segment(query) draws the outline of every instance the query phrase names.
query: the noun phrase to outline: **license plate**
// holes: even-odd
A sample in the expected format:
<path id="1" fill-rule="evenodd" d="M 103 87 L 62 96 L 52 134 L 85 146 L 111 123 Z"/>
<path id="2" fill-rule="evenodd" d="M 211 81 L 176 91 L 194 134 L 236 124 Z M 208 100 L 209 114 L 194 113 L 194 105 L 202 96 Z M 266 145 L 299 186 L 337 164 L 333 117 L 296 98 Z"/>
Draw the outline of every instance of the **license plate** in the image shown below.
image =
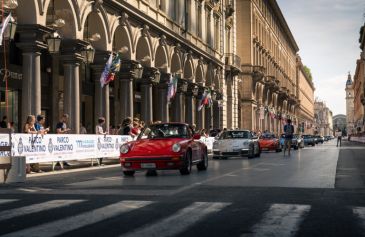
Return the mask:
<path id="1" fill-rule="evenodd" d="M 268 150 L 268 148 L 262 148 L 263 152 L 264 151 Z"/>
<path id="2" fill-rule="evenodd" d="M 141 168 L 156 168 L 156 164 L 154 163 L 142 163 L 141 166 Z"/>

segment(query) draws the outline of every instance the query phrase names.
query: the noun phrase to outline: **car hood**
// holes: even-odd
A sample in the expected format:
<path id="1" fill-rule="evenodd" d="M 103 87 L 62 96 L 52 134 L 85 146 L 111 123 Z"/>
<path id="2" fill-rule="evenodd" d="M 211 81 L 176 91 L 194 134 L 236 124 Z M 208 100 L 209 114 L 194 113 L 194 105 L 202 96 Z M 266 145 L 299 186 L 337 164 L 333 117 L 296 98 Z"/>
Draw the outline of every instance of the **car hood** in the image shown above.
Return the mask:
<path id="1" fill-rule="evenodd" d="M 127 155 L 138 156 L 148 156 L 167 155 L 173 153 L 172 150 L 172 146 L 176 143 L 178 143 L 182 145 L 182 146 L 188 142 L 188 139 L 176 138 L 172 139 L 143 139 L 135 141 L 131 143 L 130 144 L 130 150 L 127 154 Z"/>
<path id="2" fill-rule="evenodd" d="M 238 148 L 244 148 L 248 147 L 250 142 L 251 142 L 251 139 L 221 139 L 223 140 L 218 140 L 214 142 L 213 147 L 215 149 L 225 149 L 237 147 Z"/>

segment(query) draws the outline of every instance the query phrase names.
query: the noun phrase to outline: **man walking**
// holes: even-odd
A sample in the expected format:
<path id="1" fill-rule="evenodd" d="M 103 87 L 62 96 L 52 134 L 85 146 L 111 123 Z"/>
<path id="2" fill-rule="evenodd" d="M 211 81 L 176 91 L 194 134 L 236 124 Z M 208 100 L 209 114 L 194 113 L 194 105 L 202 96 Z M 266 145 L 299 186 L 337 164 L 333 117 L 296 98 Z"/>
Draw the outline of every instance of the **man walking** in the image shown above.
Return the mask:
<path id="1" fill-rule="evenodd" d="M 337 138 L 337 146 L 336 144 L 337 148 L 339 143 L 341 148 L 342 136 L 342 131 L 341 130 L 337 130 L 337 133 L 336 131 L 335 135 Z"/>
<path id="2" fill-rule="evenodd" d="M 293 138 L 294 130 L 294 125 L 293 127 L 292 122 L 290 118 L 289 120 L 288 118 L 287 123 L 284 127 L 285 140 L 284 141 L 284 155 L 285 157 L 285 152 L 287 148 L 288 150 L 288 154 L 290 157 L 291 143 Z"/>

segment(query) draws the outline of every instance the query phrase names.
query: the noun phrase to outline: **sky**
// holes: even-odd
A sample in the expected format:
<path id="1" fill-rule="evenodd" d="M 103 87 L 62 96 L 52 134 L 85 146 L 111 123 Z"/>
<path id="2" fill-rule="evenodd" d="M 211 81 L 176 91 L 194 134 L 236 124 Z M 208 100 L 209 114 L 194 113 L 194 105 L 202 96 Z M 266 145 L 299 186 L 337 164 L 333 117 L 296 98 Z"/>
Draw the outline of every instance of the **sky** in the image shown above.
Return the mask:
<path id="1" fill-rule="evenodd" d="M 358 40 L 360 27 L 364 24 L 365 0 L 277 0 L 285 18 L 300 49 L 299 53 L 303 63 L 311 69 L 314 81 L 315 89 L 315 96 L 326 103 L 334 115 L 339 114 L 346 114 L 345 85 L 349 71 L 354 75 L 356 67 L 356 61 L 360 56 L 360 50 Z"/>

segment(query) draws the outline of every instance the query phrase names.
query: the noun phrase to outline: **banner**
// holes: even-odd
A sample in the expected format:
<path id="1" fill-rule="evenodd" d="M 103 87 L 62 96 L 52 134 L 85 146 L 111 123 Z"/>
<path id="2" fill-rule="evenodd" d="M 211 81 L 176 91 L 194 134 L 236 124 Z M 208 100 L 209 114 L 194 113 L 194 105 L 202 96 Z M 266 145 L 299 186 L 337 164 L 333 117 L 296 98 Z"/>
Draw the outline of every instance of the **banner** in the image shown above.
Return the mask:
<path id="1" fill-rule="evenodd" d="M 26 156 L 26 163 L 35 163 L 59 161 L 72 160 L 109 157 L 119 157 L 120 153 L 119 149 L 122 144 L 132 140 L 131 136 L 108 135 L 94 135 L 54 134 L 41 135 L 33 134 L 12 134 L 12 156 Z M 8 144 L 9 136 L 0 136 L 0 144 L 4 146 Z M 0 152 L 0 156 L 8 156 L 8 152 Z"/>

